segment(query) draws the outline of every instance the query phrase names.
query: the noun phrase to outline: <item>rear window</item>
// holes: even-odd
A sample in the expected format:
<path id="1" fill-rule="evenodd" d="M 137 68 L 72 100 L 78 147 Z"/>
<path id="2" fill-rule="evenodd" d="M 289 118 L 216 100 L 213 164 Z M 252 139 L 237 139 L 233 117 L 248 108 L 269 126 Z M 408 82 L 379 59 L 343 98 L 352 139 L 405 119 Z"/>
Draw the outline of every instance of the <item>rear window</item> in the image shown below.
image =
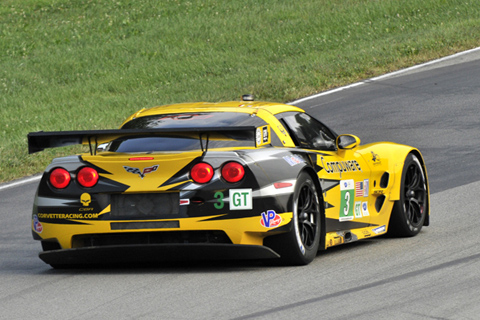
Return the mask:
<path id="1" fill-rule="evenodd" d="M 149 116 L 134 119 L 126 123 L 121 129 L 146 129 L 169 128 L 207 127 L 221 127 L 244 126 L 261 126 L 267 124 L 261 118 L 245 113 L 223 112 L 218 112 L 214 113 L 190 113 L 168 114 Z"/>
<path id="2" fill-rule="evenodd" d="M 170 114 L 157 115 L 138 118 L 130 121 L 123 125 L 121 129 L 148 129 L 171 128 L 185 128 L 194 127 L 198 128 L 217 127 L 221 128 L 247 126 L 253 126 L 258 127 L 266 124 L 266 122 L 260 118 L 246 113 L 219 112 L 215 113 L 192 113 Z M 168 151 L 183 151 L 198 150 L 202 149 L 199 137 L 195 135 L 181 134 L 176 134 L 172 133 L 152 136 L 139 136 L 123 137 L 110 142 L 106 149 L 106 151 L 128 153 L 144 153 Z M 255 140 L 245 140 L 232 134 L 222 139 L 216 139 L 210 138 L 208 145 L 208 149 L 216 148 L 243 147 L 255 147 Z M 203 138 L 203 147 L 205 148 L 206 140 Z"/>

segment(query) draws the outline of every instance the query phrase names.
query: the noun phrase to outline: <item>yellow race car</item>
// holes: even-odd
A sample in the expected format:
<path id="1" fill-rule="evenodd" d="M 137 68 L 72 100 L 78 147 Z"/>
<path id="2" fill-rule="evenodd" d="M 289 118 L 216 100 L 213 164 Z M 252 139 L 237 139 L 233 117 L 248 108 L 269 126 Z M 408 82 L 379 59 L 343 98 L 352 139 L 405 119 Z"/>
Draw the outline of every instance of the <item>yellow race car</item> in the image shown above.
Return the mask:
<path id="1" fill-rule="evenodd" d="M 38 256 L 53 267 L 63 267 L 84 264 L 185 260 L 190 259 L 276 259 L 283 264 L 302 265 L 310 263 L 319 251 L 334 246 L 380 235 L 413 236 L 429 223 L 429 190 L 425 163 L 419 150 L 409 146 L 386 142 L 361 145 L 358 137 L 347 134 L 339 135 L 298 107 L 277 103 L 257 102 L 246 96 L 242 101 L 211 103 L 189 103 L 169 105 L 140 110 L 128 118 L 119 129 L 107 130 L 51 132 L 36 132 L 28 134 L 29 152 L 75 144 L 89 145 L 89 153 L 54 159 L 42 176 L 34 202 L 31 226 L 34 239 L 41 241 L 43 250 Z"/>

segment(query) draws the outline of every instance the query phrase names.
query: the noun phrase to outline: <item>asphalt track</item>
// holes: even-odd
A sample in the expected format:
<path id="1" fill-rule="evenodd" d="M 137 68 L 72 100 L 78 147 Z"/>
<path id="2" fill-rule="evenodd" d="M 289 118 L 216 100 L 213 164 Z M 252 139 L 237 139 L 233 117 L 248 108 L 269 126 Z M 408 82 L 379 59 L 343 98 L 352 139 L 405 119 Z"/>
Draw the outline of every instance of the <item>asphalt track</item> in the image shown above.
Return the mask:
<path id="1" fill-rule="evenodd" d="M 414 238 L 399 239 L 379 238 L 347 245 L 321 252 L 311 265 L 303 267 L 270 267 L 257 262 L 191 263 L 97 269 L 67 270 L 53 270 L 36 257 L 41 245 L 30 238 L 30 214 L 37 181 L 0 185 L 0 319 L 290 319 L 294 318 L 315 319 L 480 319 L 480 226 L 479 209 L 480 172 L 479 168 L 480 122 L 480 49 L 474 51 L 410 70 L 367 81 L 296 103 L 321 119 L 339 133 L 352 133 L 358 135 L 364 143 L 387 140 L 414 145 L 422 149 L 427 163 L 431 189 L 431 225 Z"/>

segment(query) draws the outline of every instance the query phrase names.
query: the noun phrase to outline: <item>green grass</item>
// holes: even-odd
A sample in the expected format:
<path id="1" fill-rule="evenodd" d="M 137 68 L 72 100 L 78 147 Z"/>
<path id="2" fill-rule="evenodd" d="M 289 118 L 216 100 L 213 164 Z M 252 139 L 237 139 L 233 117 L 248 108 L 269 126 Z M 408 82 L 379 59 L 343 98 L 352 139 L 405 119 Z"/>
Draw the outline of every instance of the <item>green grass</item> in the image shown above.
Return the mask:
<path id="1" fill-rule="evenodd" d="M 72 149 L 57 149 L 28 156 L 26 136 L 28 132 L 42 130 L 47 131 L 115 128 L 128 116 L 140 108 L 176 102 L 235 100 L 245 93 L 254 93 L 259 100 L 288 101 L 330 88 L 342 85 L 443 56 L 480 45 L 480 6 L 473 0 L 288 0 L 243 1 L 197 0 L 186 1 L 162 0 L 1 0 L 0 9 L 0 182 L 41 172 L 52 157 L 72 152 Z"/>

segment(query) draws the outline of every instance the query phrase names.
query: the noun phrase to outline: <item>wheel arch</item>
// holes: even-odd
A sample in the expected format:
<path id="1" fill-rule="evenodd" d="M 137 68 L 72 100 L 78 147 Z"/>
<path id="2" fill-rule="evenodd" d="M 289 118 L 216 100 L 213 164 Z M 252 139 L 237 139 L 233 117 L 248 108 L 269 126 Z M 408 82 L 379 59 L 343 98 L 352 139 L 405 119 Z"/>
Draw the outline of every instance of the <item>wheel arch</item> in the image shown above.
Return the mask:
<path id="1" fill-rule="evenodd" d="M 395 159 L 401 159 L 401 161 L 396 162 L 394 165 L 394 177 L 395 175 L 394 185 L 390 192 L 390 199 L 396 201 L 400 201 L 401 181 L 402 173 L 404 165 L 408 155 L 412 154 L 419 160 L 425 175 L 426 184 L 427 192 L 427 212 L 423 226 L 429 226 L 430 208 L 430 196 L 429 181 L 425 161 L 420 151 L 414 148 L 410 148 L 409 150 L 402 150 L 402 153 L 396 155 Z"/>

